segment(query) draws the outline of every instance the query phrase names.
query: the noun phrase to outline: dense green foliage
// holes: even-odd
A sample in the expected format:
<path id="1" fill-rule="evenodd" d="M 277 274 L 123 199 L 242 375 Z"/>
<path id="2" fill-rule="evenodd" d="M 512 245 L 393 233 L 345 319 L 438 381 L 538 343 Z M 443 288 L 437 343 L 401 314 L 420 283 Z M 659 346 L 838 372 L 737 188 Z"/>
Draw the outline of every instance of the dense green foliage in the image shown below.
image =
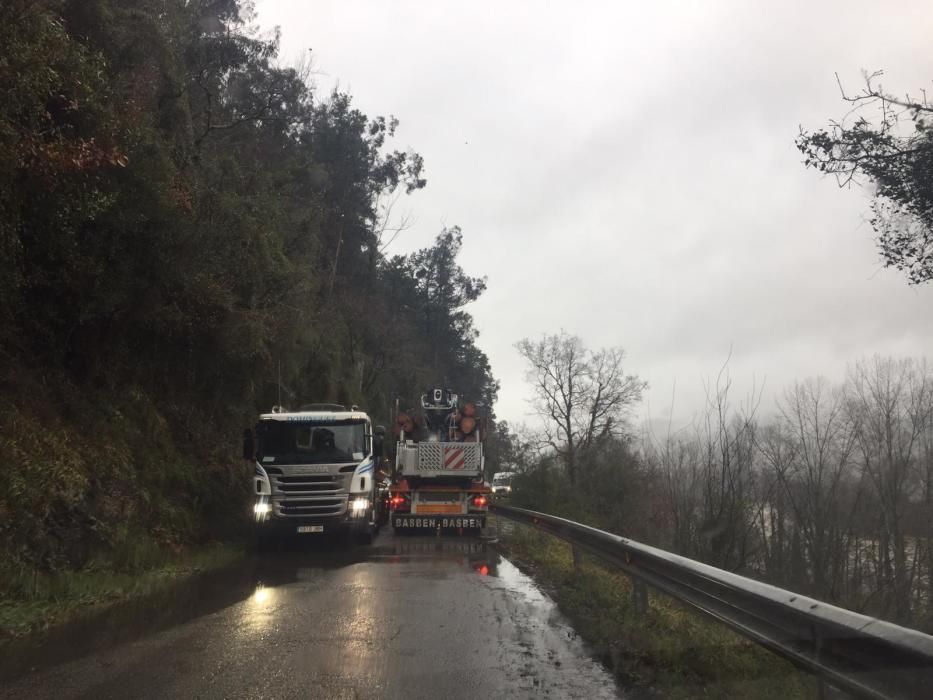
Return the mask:
<path id="1" fill-rule="evenodd" d="M 485 282 L 466 275 L 455 262 L 463 239 L 458 228 L 443 231 L 431 248 L 387 260 L 380 232 L 386 229 L 379 200 L 425 187 L 421 156 L 389 148 L 397 120 L 364 116 L 344 93 L 318 96 L 300 71 L 277 64 L 277 39 L 256 34 L 239 0 L 7 0 L 0 5 L 0 332 L 0 548 L 16 566 L 51 568 L 82 565 L 101 550 L 114 552 L 141 538 L 168 546 L 237 526 L 247 479 L 235 452 L 238 431 L 277 400 L 280 376 L 286 405 L 315 400 L 361 404 L 383 420 L 397 396 L 407 402 L 428 383 L 444 380 L 464 394 L 492 402 L 497 389 L 465 305 L 480 296 Z"/>

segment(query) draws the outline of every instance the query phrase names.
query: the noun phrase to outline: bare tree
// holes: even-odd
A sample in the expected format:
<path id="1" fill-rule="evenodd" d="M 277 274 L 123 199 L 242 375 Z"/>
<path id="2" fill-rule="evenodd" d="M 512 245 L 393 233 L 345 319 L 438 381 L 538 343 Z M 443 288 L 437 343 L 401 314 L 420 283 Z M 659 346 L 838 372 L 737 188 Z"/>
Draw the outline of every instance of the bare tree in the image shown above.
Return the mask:
<path id="1" fill-rule="evenodd" d="M 906 512 L 911 499 L 919 500 L 921 481 L 917 462 L 923 447 L 923 437 L 930 416 L 933 385 L 925 363 L 908 360 L 895 360 L 876 356 L 869 361 L 857 363 L 850 374 L 848 385 L 848 407 L 855 425 L 861 466 L 875 492 L 880 513 L 881 526 L 879 534 L 880 573 L 882 588 L 890 593 L 882 604 L 882 615 L 892 607 L 895 619 L 901 623 L 911 619 L 911 593 L 918 549 L 914 548 L 915 563 L 908 562 L 905 522 Z"/>
<path id="2" fill-rule="evenodd" d="M 626 375 L 623 370 L 624 351 L 618 347 L 600 349 L 594 352 L 587 349 L 580 338 L 562 331 L 555 335 L 546 335 L 536 343 L 524 338 L 516 347 L 529 366 L 526 376 L 534 391 L 533 408 L 544 420 L 544 442 L 560 456 L 571 484 L 576 481 L 579 455 L 593 445 L 596 439 L 602 437 L 623 437 L 628 410 L 639 401 L 647 384 L 634 375 Z"/>
<path id="3" fill-rule="evenodd" d="M 693 553 L 699 550 L 698 541 L 700 503 L 702 491 L 700 469 L 701 458 L 699 441 L 681 435 L 673 437 L 669 435 L 662 444 L 651 443 L 647 450 L 649 457 L 659 470 L 666 489 L 667 504 L 670 510 L 670 545 L 674 551 L 685 554 Z"/>
<path id="4" fill-rule="evenodd" d="M 700 444 L 703 495 L 699 533 L 701 538 L 700 557 L 721 567 L 733 570 L 744 568 L 748 562 L 751 535 L 755 529 L 756 518 L 754 493 L 755 461 L 754 437 L 757 429 L 755 415 L 761 394 L 753 388 L 747 405 L 735 410 L 730 403 L 731 379 L 726 361 L 716 379 L 715 385 L 707 385 L 707 410 L 702 422 L 697 429 L 697 439 Z"/>
<path id="5" fill-rule="evenodd" d="M 774 423 L 765 426 L 756 433 L 756 445 L 764 458 L 759 477 L 761 507 L 757 515 L 763 554 L 762 561 L 767 580 L 782 585 L 797 586 L 801 577 L 798 573 L 804 568 L 802 560 L 795 560 L 792 556 L 800 553 L 791 546 L 795 539 L 796 526 L 790 514 L 792 508 L 788 505 L 784 483 L 784 474 L 791 469 L 791 465 L 796 458 L 797 446 L 793 438 L 781 423 Z"/>
<path id="6" fill-rule="evenodd" d="M 669 436 L 660 445 L 652 441 L 645 447 L 649 461 L 656 465 L 666 486 L 666 500 L 671 510 L 671 545 L 680 553 L 732 570 L 745 568 L 755 548 L 760 499 L 756 496 L 754 436 L 757 428 L 754 417 L 759 397 L 754 390 L 748 403 L 737 410 L 730 403 L 731 382 L 726 362 L 713 382 L 707 385 L 707 409 L 689 431 Z"/>
<path id="7" fill-rule="evenodd" d="M 841 392 L 832 388 L 821 378 L 794 384 L 779 403 L 778 432 L 782 439 L 771 438 L 758 444 L 776 478 L 785 501 L 790 507 L 795 531 L 799 531 L 807 564 L 809 582 L 817 595 L 824 599 L 836 600 L 840 592 L 837 588 L 845 562 L 849 516 L 844 507 L 846 500 L 843 495 L 846 478 L 852 474 L 853 467 L 851 459 L 854 448 L 855 435 L 845 410 Z"/>
<path id="8" fill-rule="evenodd" d="M 393 243 L 400 234 L 410 228 L 414 222 L 410 213 L 403 214 L 397 219 L 393 219 L 393 210 L 404 192 L 400 188 L 393 191 L 379 194 L 375 208 L 376 216 L 372 224 L 373 232 L 377 242 L 375 248 L 382 253 Z"/>
<path id="9" fill-rule="evenodd" d="M 918 470 L 921 481 L 922 507 L 919 514 L 922 525 L 917 529 L 922 538 L 923 556 L 925 557 L 926 571 L 925 587 L 918 586 L 918 595 L 921 590 L 925 590 L 927 606 L 926 614 L 928 619 L 933 616 L 930 611 L 930 604 L 933 599 L 933 390 L 927 397 L 926 419 L 920 434 L 920 448 L 918 452 Z"/>

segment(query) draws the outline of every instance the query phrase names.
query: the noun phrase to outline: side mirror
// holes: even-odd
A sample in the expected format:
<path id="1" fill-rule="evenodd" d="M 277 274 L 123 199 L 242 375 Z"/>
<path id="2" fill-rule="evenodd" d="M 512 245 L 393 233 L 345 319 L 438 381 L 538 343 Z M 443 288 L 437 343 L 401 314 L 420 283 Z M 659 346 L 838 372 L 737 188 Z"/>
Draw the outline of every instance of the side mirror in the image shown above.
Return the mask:
<path id="1" fill-rule="evenodd" d="M 252 461 L 255 457 L 255 445 L 252 431 L 246 428 L 243 432 L 243 459 Z"/>

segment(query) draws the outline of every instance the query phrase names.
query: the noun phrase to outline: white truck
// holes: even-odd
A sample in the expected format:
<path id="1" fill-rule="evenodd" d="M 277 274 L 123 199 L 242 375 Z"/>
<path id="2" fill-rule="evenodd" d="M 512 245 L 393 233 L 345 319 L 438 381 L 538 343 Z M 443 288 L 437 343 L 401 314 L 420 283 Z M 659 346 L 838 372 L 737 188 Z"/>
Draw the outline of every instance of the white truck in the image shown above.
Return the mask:
<path id="1" fill-rule="evenodd" d="M 244 432 L 243 457 L 254 462 L 254 501 L 253 510 L 259 548 L 263 548 L 275 540 L 287 535 L 322 534 L 346 534 L 365 544 L 371 543 L 377 529 L 376 466 L 382 455 L 382 435 L 374 432 L 370 416 L 354 407 L 349 410 L 336 404 L 311 404 L 293 412 L 275 406 L 270 413 L 261 415 L 254 431 Z"/>
<path id="2" fill-rule="evenodd" d="M 461 404 L 459 396 L 446 389 L 432 389 L 421 397 L 421 414 L 413 419 L 406 414 L 399 414 L 396 427 L 397 436 L 394 484 L 390 488 L 390 522 L 396 532 L 427 529 L 436 530 L 475 531 L 485 527 L 491 488 L 484 482 L 483 425 L 474 405 L 469 402 Z"/>

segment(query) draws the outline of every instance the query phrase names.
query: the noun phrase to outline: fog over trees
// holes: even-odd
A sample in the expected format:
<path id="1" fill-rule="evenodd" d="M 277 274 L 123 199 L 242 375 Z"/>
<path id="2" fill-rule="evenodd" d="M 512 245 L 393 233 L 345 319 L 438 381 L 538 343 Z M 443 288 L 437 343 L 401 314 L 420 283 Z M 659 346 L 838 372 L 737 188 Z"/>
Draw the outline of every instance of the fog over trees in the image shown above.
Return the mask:
<path id="1" fill-rule="evenodd" d="M 740 572 L 860 611 L 933 630 L 933 369 L 924 360 L 872 357 L 854 363 L 842 384 L 834 385 L 822 378 L 803 380 L 785 389 L 774 418 L 762 419 L 756 400 L 738 401 L 732 394 L 727 368 L 709 385 L 707 410 L 689 428 L 670 434 L 639 433 L 630 421 L 577 452 L 572 480 L 564 452 L 512 437 L 515 448 L 502 464 L 522 474 L 514 481 L 513 502 L 587 522 L 732 571 Z M 545 415 L 544 438 L 560 429 L 562 415 Z M 552 355 L 547 373 L 558 375 L 567 368 L 562 356 Z M 532 379 L 541 372 L 529 359 Z"/>

